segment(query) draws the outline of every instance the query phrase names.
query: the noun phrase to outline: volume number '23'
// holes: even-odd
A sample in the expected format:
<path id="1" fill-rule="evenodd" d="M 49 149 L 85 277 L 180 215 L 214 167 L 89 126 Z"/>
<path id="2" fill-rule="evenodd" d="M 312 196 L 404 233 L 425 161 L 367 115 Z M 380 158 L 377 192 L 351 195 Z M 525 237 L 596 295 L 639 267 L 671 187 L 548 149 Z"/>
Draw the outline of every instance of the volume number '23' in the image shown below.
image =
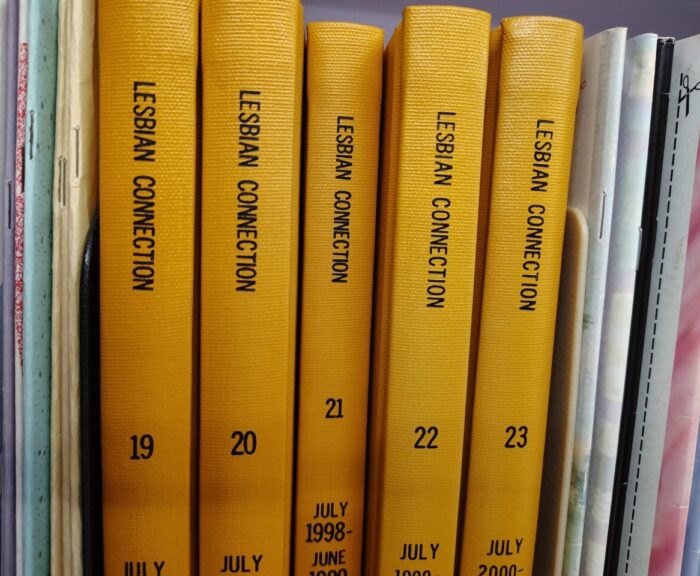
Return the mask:
<path id="1" fill-rule="evenodd" d="M 528 440 L 527 436 L 528 432 L 528 426 L 521 426 L 517 427 L 513 425 L 506 427 L 506 439 L 504 448 L 524 448 L 527 444 Z"/>

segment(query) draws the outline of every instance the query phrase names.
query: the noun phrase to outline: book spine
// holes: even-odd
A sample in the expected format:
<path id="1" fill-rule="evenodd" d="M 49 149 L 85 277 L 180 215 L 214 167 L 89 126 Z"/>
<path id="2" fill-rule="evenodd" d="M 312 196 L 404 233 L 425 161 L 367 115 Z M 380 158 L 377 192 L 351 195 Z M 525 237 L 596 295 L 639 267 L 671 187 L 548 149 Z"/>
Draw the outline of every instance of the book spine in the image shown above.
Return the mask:
<path id="1" fill-rule="evenodd" d="M 651 270 L 651 279 L 641 360 L 641 367 L 629 469 L 618 562 L 618 574 L 625 576 L 648 573 L 668 410 L 680 310 L 684 269 L 700 126 L 700 106 L 692 89 L 700 80 L 700 35 L 676 42 L 671 77 L 670 98 L 659 201 L 656 217 L 657 226 Z"/>
<path id="2" fill-rule="evenodd" d="M 12 241 L 14 248 L 13 260 L 14 264 L 14 276 L 10 285 L 14 287 L 13 316 L 13 332 L 14 336 L 13 351 L 15 398 L 15 481 L 16 505 L 15 523 L 16 541 L 16 568 L 18 576 L 23 576 L 24 541 L 23 537 L 24 477 L 24 464 L 23 457 L 24 447 L 23 370 L 24 344 L 23 322 L 24 306 L 24 217 L 25 207 L 24 184 L 24 150 L 25 144 L 27 81 L 29 56 L 28 37 L 28 20 L 29 0 L 19 0 L 18 17 L 17 87 L 16 98 L 16 133 L 13 211 L 14 224 Z"/>
<path id="3" fill-rule="evenodd" d="M 374 27 L 345 24 L 320 23 L 309 25 L 307 43 L 307 123 L 300 359 L 296 494 L 295 569 L 297 574 L 316 574 L 343 569 L 352 574 L 361 573 L 366 442 L 377 181 L 379 128 L 382 84 L 383 31 Z M 333 531 L 333 541 L 328 543 L 328 531 Z"/>
<path id="4" fill-rule="evenodd" d="M 135 0 L 104 0 L 99 5 L 100 101 L 100 227 L 101 404 L 104 524 L 104 568 L 106 576 L 142 573 L 190 574 L 192 570 L 192 432 L 195 211 L 196 125 L 196 84 L 198 33 L 198 4 L 196 0 L 143 2 Z"/>
<path id="5" fill-rule="evenodd" d="M 580 80 L 582 27 L 574 22 L 555 18 L 524 17 L 504 20 L 498 110 L 487 249 L 467 491 L 463 549 L 460 570 L 463 575 L 507 569 L 526 575 L 531 574 L 538 512 L 557 301 L 576 106 Z"/>
<path id="6" fill-rule="evenodd" d="M 90 221 L 95 212 L 97 197 L 97 144 L 95 95 L 95 3 L 91 0 L 59 0 L 59 50 L 57 84 L 56 130 L 54 157 L 53 254 L 52 383 L 52 469 L 52 493 L 61 495 L 51 500 L 52 526 L 52 575 L 82 576 L 81 466 L 80 431 L 81 420 L 80 391 L 79 305 L 81 264 Z"/>
<path id="7" fill-rule="evenodd" d="M 398 163 L 398 135 L 400 103 L 400 72 L 402 27 L 400 23 L 386 46 L 384 57 L 383 102 L 382 119 L 381 172 L 379 192 L 381 201 L 377 204 L 377 234 L 375 266 L 375 284 L 373 308 L 373 327 L 371 393 L 369 409 L 369 436 L 367 448 L 367 463 L 368 467 L 365 515 L 365 535 L 363 563 L 365 574 L 372 570 L 378 544 L 377 525 L 380 497 L 381 465 L 383 450 L 382 442 L 384 419 L 384 389 L 375 385 L 383 379 L 385 364 L 378 361 L 386 349 L 387 337 L 386 322 L 388 313 L 387 296 L 391 280 L 391 257 L 393 245 L 386 240 L 393 228 L 394 200 L 396 189 L 396 174 Z"/>
<path id="8" fill-rule="evenodd" d="M 657 44 L 652 107 L 643 200 L 640 244 L 635 284 L 621 415 L 610 516 L 605 556 L 605 573 L 616 572 L 621 543 L 624 509 L 628 487 L 627 480 L 630 466 L 641 366 L 644 332 L 651 281 L 651 271 L 657 224 L 656 219 L 660 192 L 669 102 L 672 64 L 675 40 L 671 38 L 659 38 Z"/>
<path id="9" fill-rule="evenodd" d="M 25 312 L 23 319 L 25 348 L 23 409 L 24 413 L 24 504 L 23 538 L 26 543 L 23 560 L 24 572 L 28 575 L 50 572 L 50 476 L 51 314 L 52 193 L 55 108 L 58 0 L 29 4 L 29 40 L 32 50 L 28 71 L 26 143 L 25 154 L 25 258 L 23 285 Z"/>
<path id="10" fill-rule="evenodd" d="M 478 351 L 478 343 L 483 293 L 483 282 L 485 266 L 491 186 L 498 105 L 502 35 L 501 27 L 497 26 L 491 30 L 489 41 L 489 59 L 484 117 L 479 206 L 474 281 L 470 343 L 474 343 L 470 348 L 464 444 L 463 478 L 466 478 L 470 444 L 472 408 Z M 463 497 L 462 506 L 465 502 Z"/>
<path id="11" fill-rule="evenodd" d="M 67 175 L 62 181 L 70 196 L 69 209 L 70 233 L 67 237 L 66 247 L 70 253 L 66 278 L 68 338 L 70 345 L 67 358 L 68 376 L 68 398 L 63 410 L 68 405 L 69 456 L 64 459 L 64 477 L 70 478 L 66 490 L 69 494 L 66 521 L 70 528 L 70 564 L 64 563 L 64 576 L 83 576 L 82 552 L 83 548 L 83 532 L 81 516 L 81 481 L 80 418 L 75 416 L 81 413 L 80 345 L 80 284 L 82 260 L 91 221 L 96 212 L 97 202 L 97 138 L 96 103 L 97 99 L 96 80 L 96 4 L 91 0 L 70 0 L 69 24 L 70 28 L 70 71 L 67 88 L 68 104 L 68 140 L 69 152 L 64 163 Z M 93 570 L 88 569 L 84 572 L 91 575 Z M 88 546 L 92 539 L 91 533 Z"/>
<path id="12" fill-rule="evenodd" d="M 203 132 L 201 265 L 200 538 L 199 566 L 201 574 L 254 571 L 271 576 L 284 576 L 290 571 L 297 288 L 299 195 L 304 32 L 302 8 L 297 0 L 252 1 L 214 0 L 202 5 Z"/>
<path id="13" fill-rule="evenodd" d="M 69 148 L 67 127 L 69 122 L 66 104 L 66 86 L 70 64 L 66 50 L 58 49 L 56 69 L 55 136 L 53 154 L 52 226 L 51 353 L 51 445 L 50 450 L 51 466 L 51 492 L 53 496 L 50 501 L 51 559 L 51 575 L 62 576 L 68 566 L 70 550 L 70 525 L 64 522 L 70 498 L 69 484 L 70 480 L 66 447 L 72 438 L 69 429 L 70 416 L 65 403 L 68 377 L 67 352 L 71 344 L 71 336 L 68 330 L 69 323 L 65 298 L 65 273 L 70 258 L 66 246 L 69 237 L 70 223 L 64 208 L 62 186 L 65 175 L 65 160 Z M 57 46 L 67 46 L 68 36 L 67 26 L 69 9 L 67 0 L 59 0 Z M 75 414 L 81 414 L 78 408 Z"/>
<path id="14" fill-rule="evenodd" d="M 17 58 L 18 50 L 18 0 L 8 0 L 7 7 L 5 35 L 7 65 L 5 71 L 6 77 L 5 108 L 2 112 L 5 116 L 5 131 L 0 135 L 5 141 L 2 188 L 2 280 L 3 284 L 2 297 L 2 446 L 0 451 L 2 480 L 2 490 L 0 494 L 0 555 L 3 559 L 0 563 L 0 575 L 5 576 L 16 576 L 16 436 L 15 432 L 16 420 L 14 377 L 14 186 L 16 151 Z"/>
<path id="15" fill-rule="evenodd" d="M 588 492 L 585 515 L 581 557 L 581 571 L 586 574 L 603 576 L 604 564 L 619 436 L 621 414 L 636 277 L 637 262 L 640 246 L 640 233 L 652 105 L 657 38 L 656 34 L 645 34 L 627 41 L 621 111 L 618 160 L 615 189 L 615 206 L 612 213 L 611 237 L 600 355 Z"/>
<path id="16" fill-rule="evenodd" d="M 491 29 L 489 40 L 489 58 L 485 102 L 480 185 L 480 190 L 475 262 L 473 298 L 470 341 L 469 362 L 462 469 L 462 478 L 466 480 L 469 456 L 474 387 L 478 349 L 478 343 L 483 292 L 483 279 L 485 264 L 491 184 L 498 104 L 502 34 L 501 26 Z M 466 491 L 463 483 L 459 518 L 463 517 L 466 500 Z M 458 524 L 457 542 L 463 540 L 463 525 Z M 458 545 L 457 558 L 459 559 L 460 550 Z"/>
<path id="17" fill-rule="evenodd" d="M 94 214 L 86 239 L 82 262 L 80 281 L 80 332 L 79 336 L 80 352 L 80 378 L 81 410 L 80 427 L 81 479 L 80 490 L 82 539 L 82 549 L 78 550 L 77 559 L 83 573 L 95 576 L 104 576 L 104 566 L 102 486 L 100 406 L 99 272 L 99 216 Z"/>
<path id="18" fill-rule="evenodd" d="M 400 29 L 399 97 L 392 108 L 391 136 L 398 138 L 394 189 L 383 187 L 380 249 L 389 260 L 380 279 L 381 342 L 374 362 L 379 364 L 374 385 L 375 410 L 382 411 L 381 422 L 373 427 L 371 447 L 378 453 L 370 503 L 377 506 L 370 536 L 376 541 L 364 573 L 373 576 L 417 570 L 449 575 L 454 569 L 461 478 L 472 307 L 485 96 L 487 75 L 490 15 L 480 11 L 453 7 L 408 7 Z"/>
<path id="19" fill-rule="evenodd" d="M 564 575 L 574 575 L 579 573 L 586 504 L 598 375 L 612 216 L 614 208 L 618 139 L 624 68 L 626 28 L 616 28 L 604 31 L 584 40 L 581 91 L 577 112 L 569 204 L 579 208 L 586 217 L 589 229 L 585 298 L 576 417 L 564 565 Z"/>

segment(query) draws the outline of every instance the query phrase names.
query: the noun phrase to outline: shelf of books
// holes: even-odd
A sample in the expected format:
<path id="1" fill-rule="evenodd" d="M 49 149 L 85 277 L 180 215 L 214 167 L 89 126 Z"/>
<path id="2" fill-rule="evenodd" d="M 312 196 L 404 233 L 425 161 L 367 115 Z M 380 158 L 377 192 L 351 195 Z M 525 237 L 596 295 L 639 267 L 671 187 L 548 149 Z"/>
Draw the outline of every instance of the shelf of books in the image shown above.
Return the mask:
<path id="1" fill-rule="evenodd" d="M 586 18 L 581 3 L 563 2 L 542 15 L 538 4 L 411 5 L 308 0 L 306 16 L 300 0 L 0 0 L 1 331 L 0 576 L 211 576 L 222 573 L 283 576 L 699 576 L 700 568 L 700 47 L 700 9 L 680 0 L 660 10 L 657 34 L 638 30 L 660 7 L 645 0 L 626 22 L 616 6 Z"/>

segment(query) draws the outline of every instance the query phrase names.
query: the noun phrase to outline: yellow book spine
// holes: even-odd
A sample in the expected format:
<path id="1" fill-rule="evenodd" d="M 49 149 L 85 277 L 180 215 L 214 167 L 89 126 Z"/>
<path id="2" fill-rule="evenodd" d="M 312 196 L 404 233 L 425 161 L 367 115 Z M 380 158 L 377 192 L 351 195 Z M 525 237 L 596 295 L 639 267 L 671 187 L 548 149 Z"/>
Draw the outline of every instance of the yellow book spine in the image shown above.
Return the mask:
<path id="1" fill-rule="evenodd" d="M 285 576 L 290 569 L 297 286 L 299 193 L 304 34 L 302 9 L 298 0 L 210 0 L 202 5 L 202 76 L 203 82 L 200 407 L 200 574 L 251 572 L 268 576 Z"/>
<path id="2" fill-rule="evenodd" d="M 196 84 L 198 33 L 198 4 L 195 0 L 171 1 L 102 0 L 99 7 L 100 105 L 101 335 L 101 396 L 105 575 L 114 576 L 137 573 L 190 574 L 192 569 L 191 522 L 193 319 L 196 114 Z"/>
<path id="3" fill-rule="evenodd" d="M 399 137 L 395 193 L 382 198 L 382 209 L 392 201 L 391 220 L 382 232 L 390 258 L 390 283 L 385 276 L 381 295 L 382 329 L 375 394 L 383 412 L 381 425 L 373 429 L 372 448 L 379 451 L 379 470 L 369 489 L 376 490 L 375 551 L 366 564 L 368 576 L 401 575 L 418 571 L 444 576 L 454 571 L 462 463 L 480 177 L 490 18 L 486 13 L 459 7 L 407 7 L 402 24 L 398 126 L 390 131 Z"/>
<path id="4" fill-rule="evenodd" d="M 514 573 L 523 576 L 531 575 L 536 531 L 563 238 L 576 106 L 579 90 L 583 28 L 574 22 L 555 18 L 521 17 L 502 21 L 502 50 L 488 238 L 474 404 L 461 575 Z"/>
<path id="5" fill-rule="evenodd" d="M 499 26 L 491 30 L 489 42 L 489 57 L 484 118 L 478 223 L 475 266 L 471 334 L 470 341 L 474 344 L 470 347 L 467 407 L 465 427 L 463 478 L 466 478 L 470 444 L 474 386 L 478 348 L 485 263 L 492 173 L 498 97 L 502 35 L 501 27 Z M 466 502 L 463 497 L 462 504 Z"/>
<path id="6" fill-rule="evenodd" d="M 345 570 L 344 574 L 361 574 L 367 416 L 374 260 L 375 219 L 382 78 L 383 30 L 368 26 L 334 23 L 315 23 L 308 26 L 307 47 L 307 123 L 303 270 L 301 322 L 295 549 L 295 574 L 318 576 Z"/>
<path id="7" fill-rule="evenodd" d="M 363 566 L 367 574 L 376 555 L 377 541 L 377 519 L 380 495 L 379 484 L 381 476 L 381 439 L 383 435 L 383 401 L 382 388 L 376 385 L 382 378 L 384 365 L 378 361 L 386 344 L 386 338 L 384 306 L 391 276 L 391 243 L 386 240 L 390 233 L 390 225 L 393 221 L 393 209 L 398 151 L 398 122 L 400 83 L 400 72 L 399 68 L 402 30 L 400 23 L 385 48 L 384 61 L 381 161 L 380 194 L 381 201 L 377 205 L 378 219 L 375 291 L 373 312 L 372 377 L 371 401 L 369 408 L 369 442 L 367 448 L 367 463 L 368 467 L 365 518 L 365 536 Z"/>
<path id="8" fill-rule="evenodd" d="M 477 244 L 472 331 L 472 342 L 478 342 L 483 284 L 483 277 L 485 265 L 489 210 L 491 191 L 491 184 L 498 103 L 502 33 L 501 27 L 499 26 L 491 30 L 489 46 L 489 62 L 487 82 L 481 172 L 479 210 L 479 222 L 477 236 Z M 473 345 L 470 352 L 470 384 L 475 376 L 476 362 L 478 346 Z"/>

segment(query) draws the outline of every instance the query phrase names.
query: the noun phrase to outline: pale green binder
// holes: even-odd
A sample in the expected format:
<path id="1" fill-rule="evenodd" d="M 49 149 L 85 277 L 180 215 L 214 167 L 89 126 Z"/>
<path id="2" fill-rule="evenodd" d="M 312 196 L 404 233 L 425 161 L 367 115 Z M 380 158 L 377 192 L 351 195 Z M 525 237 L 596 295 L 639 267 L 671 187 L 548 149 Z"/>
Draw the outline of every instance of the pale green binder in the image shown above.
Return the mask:
<path id="1" fill-rule="evenodd" d="M 51 316 L 52 208 L 58 6 L 57 0 L 32 0 L 29 4 L 28 34 L 29 42 L 25 152 L 25 196 L 23 296 L 24 300 L 23 435 L 23 557 L 23 576 L 46 576 L 50 570 L 50 450 Z"/>

